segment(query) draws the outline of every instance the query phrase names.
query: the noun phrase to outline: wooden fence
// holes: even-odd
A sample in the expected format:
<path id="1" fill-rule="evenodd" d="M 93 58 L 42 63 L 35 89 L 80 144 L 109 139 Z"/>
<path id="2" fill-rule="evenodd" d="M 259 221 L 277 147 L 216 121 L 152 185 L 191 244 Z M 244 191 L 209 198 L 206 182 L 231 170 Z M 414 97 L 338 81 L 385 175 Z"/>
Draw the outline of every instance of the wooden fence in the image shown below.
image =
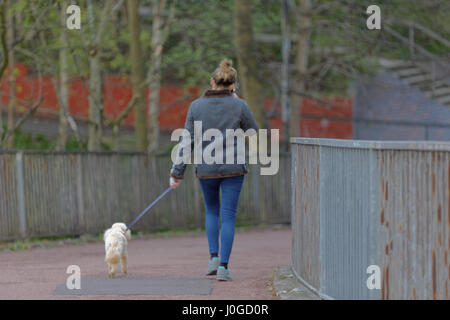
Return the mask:
<path id="1" fill-rule="evenodd" d="M 142 153 L 26 151 L 0 152 L 0 240 L 9 240 L 31 237 L 42 237 L 101 232 L 115 222 L 122 221 L 128 224 L 137 215 L 168 186 L 169 172 L 172 163 L 169 155 L 153 156 Z M 280 170 L 276 176 L 261 176 L 257 166 L 250 166 L 250 172 L 246 176 L 237 214 L 237 224 L 270 224 L 290 222 L 290 155 L 280 155 Z M 204 227 L 204 210 L 203 199 L 198 181 L 194 176 L 193 166 L 188 166 L 184 180 L 175 192 L 171 192 L 163 199 L 143 218 L 135 225 L 134 230 L 186 229 Z"/>

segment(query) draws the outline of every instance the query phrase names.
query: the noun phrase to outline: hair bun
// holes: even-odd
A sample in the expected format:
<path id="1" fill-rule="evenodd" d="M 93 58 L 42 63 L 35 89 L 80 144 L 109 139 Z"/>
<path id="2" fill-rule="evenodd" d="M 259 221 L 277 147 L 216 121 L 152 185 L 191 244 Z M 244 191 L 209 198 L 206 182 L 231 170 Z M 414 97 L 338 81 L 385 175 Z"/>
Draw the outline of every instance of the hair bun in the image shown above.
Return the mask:
<path id="1" fill-rule="evenodd" d="M 214 71 L 213 76 L 214 81 L 216 85 L 221 86 L 228 86 L 236 82 L 237 72 L 232 66 L 232 62 L 230 59 L 224 58 L 220 63 L 218 68 Z"/>
<path id="2" fill-rule="evenodd" d="M 220 64 L 220 68 L 224 70 L 229 69 L 233 68 L 232 67 L 232 61 L 228 59 L 223 59 Z"/>

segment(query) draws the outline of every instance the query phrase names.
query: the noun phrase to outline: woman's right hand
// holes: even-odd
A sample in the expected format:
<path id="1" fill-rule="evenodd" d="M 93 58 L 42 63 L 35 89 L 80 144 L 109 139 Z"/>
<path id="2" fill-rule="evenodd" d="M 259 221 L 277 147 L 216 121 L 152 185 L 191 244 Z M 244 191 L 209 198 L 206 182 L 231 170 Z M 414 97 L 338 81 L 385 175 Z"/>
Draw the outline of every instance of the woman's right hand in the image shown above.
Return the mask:
<path id="1" fill-rule="evenodd" d="M 171 176 L 170 179 L 170 186 L 174 189 L 175 189 L 179 186 L 180 182 L 180 181 L 175 178 Z"/>

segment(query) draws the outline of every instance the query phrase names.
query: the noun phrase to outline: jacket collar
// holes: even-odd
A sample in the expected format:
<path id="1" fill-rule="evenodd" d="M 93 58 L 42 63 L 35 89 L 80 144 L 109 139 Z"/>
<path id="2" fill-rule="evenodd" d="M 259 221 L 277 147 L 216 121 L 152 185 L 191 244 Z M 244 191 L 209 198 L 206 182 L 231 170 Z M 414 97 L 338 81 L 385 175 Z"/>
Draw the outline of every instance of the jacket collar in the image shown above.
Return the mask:
<path id="1" fill-rule="evenodd" d="M 231 96 L 232 94 L 232 93 L 230 90 L 226 89 L 223 90 L 206 90 L 203 96 L 203 97 L 207 97 L 211 98 L 212 97 L 220 97 Z"/>

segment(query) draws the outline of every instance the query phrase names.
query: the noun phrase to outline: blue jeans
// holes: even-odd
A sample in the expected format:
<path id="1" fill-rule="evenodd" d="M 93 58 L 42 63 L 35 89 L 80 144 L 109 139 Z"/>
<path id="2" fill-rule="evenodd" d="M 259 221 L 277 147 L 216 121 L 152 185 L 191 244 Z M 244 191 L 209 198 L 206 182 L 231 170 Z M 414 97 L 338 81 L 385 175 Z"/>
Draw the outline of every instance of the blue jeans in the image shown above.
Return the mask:
<path id="1" fill-rule="evenodd" d="M 244 175 L 231 177 L 207 179 L 199 179 L 205 203 L 206 210 L 205 225 L 208 241 L 210 254 L 219 254 L 219 232 L 220 234 L 221 249 L 220 252 L 220 263 L 228 263 L 232 248 L 234 238 L 235 224 L 235 220 L 238 203 L 241 190 L 244 179 Z M 220 189 L 222 192 L 222 197 L 220 200 Z M 221 229 L 220 231 L 219 217 L 221 221 Z"/>

